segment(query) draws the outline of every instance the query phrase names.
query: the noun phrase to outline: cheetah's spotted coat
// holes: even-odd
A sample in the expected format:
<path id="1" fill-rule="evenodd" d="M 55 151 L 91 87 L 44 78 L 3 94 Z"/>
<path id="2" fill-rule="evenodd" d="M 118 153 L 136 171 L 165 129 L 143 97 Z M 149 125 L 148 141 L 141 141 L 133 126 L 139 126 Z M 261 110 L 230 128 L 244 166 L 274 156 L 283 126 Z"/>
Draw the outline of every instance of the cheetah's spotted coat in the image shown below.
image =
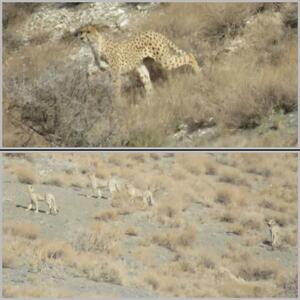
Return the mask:
<path id="1" fill-rule="evenodd" d="M 117 42 L 104 38 L 97 30 L 94 26 L 88 26 L 80 29 L 80 39 L 88 43 L 91 47 L 96 60 L 96 63 L 100 69 L 110 69 L 112 79 L 116 89 L 117 97 L 119 97 L 121 84 L 120 79 L 121 75 L 129 72 L 135 70 L 137 71 L 147 93 L 151 92 L 152 86 L 148 70 L 142 61 L 146 58 L 150 58 L 160 64 L 164 69 L 169 70 L 177 68 L 184 65 L 189 65 L 196 74 L 200 70 L 197 62 L 193 54 L 184 52 L 178 48 L 173 43 L 160 33 L 149 31 L 138 34 L 129 41 Z"/>

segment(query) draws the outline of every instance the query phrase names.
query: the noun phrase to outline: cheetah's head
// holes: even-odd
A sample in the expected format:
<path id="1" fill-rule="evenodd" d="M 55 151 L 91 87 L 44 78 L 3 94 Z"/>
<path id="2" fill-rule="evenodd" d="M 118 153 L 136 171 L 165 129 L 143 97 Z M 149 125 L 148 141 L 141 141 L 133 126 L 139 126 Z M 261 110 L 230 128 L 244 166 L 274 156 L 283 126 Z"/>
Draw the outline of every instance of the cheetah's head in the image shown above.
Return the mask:
<path id="1" fill-rule="evenodd" d="M 83 41 L 85 42 L 92 41 L 97 38 L 98 33 L 96 27 L 91 25 L 84 27 L 79 30 L 79 38 Z"/>
<path id="2" fill-rule="evenodd" d="M 28 183 L 27 187 L 30 193 L 31 192 L 33 191 L 33 186 L 29 184 Z"/>
<path id="3" fill-rule="evenodd" d="M 276 224 L 275 220 L 271 219 L 267 222 L 267 224 L 270 228 L 271 227 L 275 225 L 276 225 Z"/>

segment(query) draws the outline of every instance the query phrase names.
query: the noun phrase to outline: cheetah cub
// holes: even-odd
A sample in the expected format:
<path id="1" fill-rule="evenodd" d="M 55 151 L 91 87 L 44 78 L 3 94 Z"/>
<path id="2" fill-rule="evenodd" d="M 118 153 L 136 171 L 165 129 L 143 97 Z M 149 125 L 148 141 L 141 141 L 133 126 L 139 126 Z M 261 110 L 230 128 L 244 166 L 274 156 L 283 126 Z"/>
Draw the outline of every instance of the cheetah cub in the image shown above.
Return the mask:
<path id="1" fill-rule="evenodd" d="M 97 194 L 99 199 L 103 198 L 102 197 L 102 193 L 100 187 L 98 185 L 97 179 L 95 175 L 96 174 L 89 174 L 88 176 L 90 180 L 92 189 L 94 194 Z M 91 194 L 90 198 L 92 196 Z"/>
<path id="2" fill-rule="evenodd" d="M 267 224 L 269 228 L 272 242 L 272 248 L 274 249 L 279 246 L 280 227 L 277 224 L 273 219 L 272 219 L 268 221 Z"/>
<path id="3" fill-rule="evenodd" d="M 45 201 L 48 206 L 49 210 L 45 213 L 50 214 L 57 214 L 58 212 L 54 195 L 49 193 L 41 194 L 35 192 L 32 185 L 28 185 L 28 191 L 30 195 L 31 201 L 26 210 L 28 211 L 32 209 L 32 207 L 35 211 L 35 213 L 38 213 L 39 212 L 38 205 L 38 201 Z"/>
<path id="4" fill-rule="evenodd" d="M 144 201 L 145 205 L 150 206 L 156 206 L 156 202 L 153 197 L 153 195 L 149 188 L 143 193 L 143 203 Z"/>
<path id="5" fill-rule="evenodd" d="M 97 31 L 95 27 L 90 25 L 83 28 L 78 32 L 81 40 L 89 44 L 95 57 L 95 61 L 99 69 L 110 69 L 112 78 L 116 91 L 116 96 L 120 98 L 121 90 L 121 75 L 135 70 L 138 74 L 147 94 L 152 91 L 152 85 L 148 69 L 143 63 L 144 58 L 150 58 L 157 62 L 166 70 L 171 70 L 184 65 L 189 65 L 196 74 L 201 70 L 193 54 L 184 51 L 180 49 L 163 35 L 159 33 L 151 31 L 144 32 L 136 35 L 131 40 L 120 42 L 116 42 L 106 38 Z"/>
<path id="6" fill-rule="evenodd" d="M 143 202 L 145 206 L 146 207 L 151 206 L 155 206 L 156 204 L 156 202 L 154 200 L 153 195 L 150 189 L 148 188 L 147 190 L 143 191 L 140 190 L 135 187 L 131 184 L 126 184 L 125 187 L 130 197 L 131 202 L 133 202 L 135 198 L 140 198 Z"/>

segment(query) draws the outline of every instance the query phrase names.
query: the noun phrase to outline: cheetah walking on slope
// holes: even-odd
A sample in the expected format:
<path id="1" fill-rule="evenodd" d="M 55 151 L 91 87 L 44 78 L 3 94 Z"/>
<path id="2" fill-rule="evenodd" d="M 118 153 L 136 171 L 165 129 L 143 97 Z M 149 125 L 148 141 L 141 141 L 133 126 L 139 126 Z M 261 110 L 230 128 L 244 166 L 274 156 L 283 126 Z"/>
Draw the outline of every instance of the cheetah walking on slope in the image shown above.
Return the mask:
<path id="1" fill-rule="evenodd" d="M 80 30 L 80 39 L 87 43 L 91 46 L 97 66 L 101 69 L 110 69 L 112 79 L 116 89 L 116 97 L 119 98 L 121 93 L 121 75 L 135 70 L 137 71 L 146 91 L 148 95 L 152 90 L 152 85 L 148 69 L 143 63 L 144 58 L 150 58 L 157 62 L 166 70 L 171 70 L 184 65 L 189 65 L 196 74 L 201 70 L 193 54 L 181 50 L 163 35 L 159 33 L 150 31 L 138 34 L 129 41 L 115 42 L 105 38 L 100 34 L 94 26 L 86 26 Z"/>
<path id="2" fill-rule="evenodd" d="M 38 203 L 38 201 L 43 201 L 47 203 L 49 210 L 45 213 L 50 214 L 57 214 L 58 212 L 58 207 L 57 209 L 55 198 L 53 194 L 49 193 L 40 194 L 35 192 L 32 185 L 28 185 L 28 191 L 30 195 L 30 203 L 27 208 L 26 210 L 28 211 L 32 209 L 34 209 L 36 214 L 37 213 L 39 212 Z"/>
<path id="3" fill-rule="evenodd" d="M 90 197 L 94 197 L 93 196 L 95 193 L 100 200 L 102 197 L 102 193 L 96 178 L 95 174 L 89 174 L 88 176 L 90 180 L 91 184 L 91 189 L 92 187 L 93 194 L 90 195 Z"/>
<path id="4" fill-rule="evenodd" d="M 267 224 L 269 227 L 272 243 L 272 249 L 274 249 L 280 245 L 279 237 L 280 233 L 280 228 L 275 221 L 271 219 L 271 220 L 268 221 Z"/>

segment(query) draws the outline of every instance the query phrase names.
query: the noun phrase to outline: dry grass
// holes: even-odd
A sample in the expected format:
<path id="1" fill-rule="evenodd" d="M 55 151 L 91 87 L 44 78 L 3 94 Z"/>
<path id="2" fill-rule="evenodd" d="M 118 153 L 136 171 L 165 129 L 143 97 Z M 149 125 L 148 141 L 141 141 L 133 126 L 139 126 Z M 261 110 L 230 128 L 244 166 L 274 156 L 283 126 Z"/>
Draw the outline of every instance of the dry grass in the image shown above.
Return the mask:
<path id="1" fill-rule="evenodd" d="M 16 31 L 22 15 L 32 13 L 38 7 L 28 5 L 28 11 L 24 11 L 24 4 L 20 8 L 20 13 L 14 13 L 7 3 L 4 12 L 4 97 L 6 116 L 4 136 L 6 142 L 18 144 L 18 139 L 13 139 L 12 124 L 22 124 L 24 128 L 32 128 L 49 143 L 61 146 L 128 146 L 150 147 L 167 145 L 169 141 L 168 137 L 174 134 L 182 124 L 187 124 L 190 131 L 205 127 L 212 123 L 224 129 L 236 128 L 245 129 L 253 128 L 264 124 L 266 117 L 276 112 L 286 113 L 297 109 L 297 21 L 297 5 L 253 3 L 200 3 L 178 4 L 172 3 L 152 12 L 135 24 L 131 31 L 153 30 L 163 33 L 181 48 L 195 55 L 203 69 L 200 75 L 192 75 L 186 68 L 165 74 L 161 69 L 150 63 L 149 67 L 155 90 L 148 104 L 140 95 L 143 91 L 136 79 L 131 85 L 124 86 L 123 105 L 114 107 L 111 106 L 113 96 L 111 83 L 105 75 L 99 75 L 101 80 L 87 80 L 84 71 L 88 63 L 83 58 L 81 62 L 85 67 L 76 65 L 69 57 L 70 53 L 76 46 L 73 39 L 48 43 L 48 35 L 42 32 L 37 32 L 30 42 L 30 46 L 24 46 Z M 200 172 L 197 165 L 188 166 L 188 172 Z M 118 121 L 111 124 L 109 119 L 118 115 Z M 22 49 L 22 55 L 17 54 L 14 49 Z M 161 18 L 162 11 L 169 18 Z M 26 144 L 37 142 L 29 139 Z M 258 138 L 257 143 L 264 143 Z M 78 111 L 82 112 L 78 118 Z"/>
<path id="2" fill-rule="evenodd" d="M 84 203 L 91 212 L 88 216 L 79 215 L 82 227 L 66 233 L 66 240 L 48 239 L 47 231 L 65 216 L 60 214 L 43 225 L 43 234 L 35 233 L 26 222 L 5 222 L 9 218 L 6 201 L 4 208 L 3 272 L 18 271 L 26 267 L 32 275 L 49 269 L 53 275 L 68 269 L 66 276 L 76 276 L 100 283 L 104 282 L 121 285 L 125 288 L 137 288 L 151 292 L 160 297 L 266 297 L 293 296 L 297 294 L 296 266 L 298 210 L 297 205 L 297 154 L 194 154 L 184 161 L 189 154 L 173 154 L 157 153 L 154 160 L 147 154 L 140 156 L 127 153 L 110 157 L 91 154 L 74 155 L 70 153 L 56 153 L 30 157 L 30 165 L 38 172 L 47 157 L 50 165 L 59 165 L 60 170 L 67 161 L 67 172 L 56 172 L 69 178 L 70 182 L 85 177 L 95 168 L 140 187 L 151 185 L 159 188 L 153 193 L 157 202 L 157 207 L 142 209 L 130 202 L 125 194 L 116 195 L 116 199 L 104 199 L 100 211 L 94 209 L 98 203 L 94 199 Z M 270 233 L 265 221 L 272 218 L 279 224 L 281 246 L 273 251 L 270 245 Z M 11 161 L 17 163 L 24 160 L 23 156 L 4 156 L 5 173 L 11 173 Z M 83 196 L 82 191 L 71 189 L 69 184 L 64 184 L 64 188 L 56 189 Z M 7 186 L 12 184 L 10 180 L 4 182 L 5 197 L 14 199 Z M 42 222 L 48 216 L 39 213 L 32 222 Z M 61 197 L 65 206 L 73 204 L 73 198 Z M 23 281 L 33 286 L 39 280 L 28 277 Z M 197 170 L 190 173 L 192 162 L 198 165 Z M 12 175 L 17 188 L 25 188 Z M 75 211 L 68 216 L 68 222 L 78 222 L 72 219 Z M 224 174 L 229 175 L 230 180 L 219 180 Z M 52 293 L 48 288 L 44 291 L 48 297 Z M 109 177 L 102 177 L 103 183 Z M 11 281 L 5 280 L 5 286 Z M 115 207 L 108 208 L 108 203 Z"/>
<path id="3" fill-rule="evenodd" d="M 280 272 L 280 268 L 275 262 L 271 261 L 263 261 L 255 262 L 251 261 L 247 264 L 243 263 L 239 268 L 239 276 L 243 278 L 248 281 L 256 281 L 265 280 L 276 279 L 276 278 Z"/>
<path id="4" fill-rule="evenodd" d="M 39 240 L 34 246 L 33 255 L 34 253 L 35 259 L 35 263 L 40 264 L 41 264 L 50 260 L 56 260 L 61 261 L 66 260 L 73 256 L 74 256 L 74 251 L 71 246 L 67 243 L 63 241 L 57 240 Z"/>
<path id="5" fill-rule="evenodd" d="M 15 236 L 22 237 L 27 239 L 34 240 L 39 236 L 40 230 L 39 226 L 36 225 L 32 223 L 21 223 L 9 222 L 5 222 L 3 226 L 3 230 L 4 234 L 9 234 Z"/>
<path id="6" fill-rule="evenodd" d="M 231 204 L 233 200 L 232 199 L 234 195 L 232 195 L 232 191 L 234 191 L 227 188 L 223 188 L 219 190 L 218 191 L 215 198 L 215 202 L 219 204 L 227 206 L 227 205 Z"/>
<path id="7" fill-rule="evenodd" d="M 36 174 L 30 165 L 24 164 L 26 165 L 13 166 L 12 169 L 13 173 L 17 176 L 19 182 L 25 184 L 34 184 L 38 182 L 38 178 Z"/>
<path id="8" fill-rule="evenodd" d="M 2 268 L 11 268 L 15 267 L 16 263 L 15 262 L 15 254 L 11 250 L 9 246 L 10 245 L 5 244 L 3 245 L 2 260 Z"/>
<path id="9" fill-rule="evenodd" d="M 71 177 L 66 174 L 54 174 L 56 175 L 51 175 L 44 179 L 43 179 L 42 183 L 47 185 L 51 185 L 60 187 L 69 185 L 69 178 Z"/>
<path id="10" fill-rule="evenodd" d="M 138 230 L 134 227 L 129 227 L 125 230 L 125 234 L 129 236 L 138 236 Z"/>
<path id="11" fill-rule="evenodd" d="M 98 221 L 105 221 L 103 222 L 113 221 L 117 219 L 118 215 L 116 210 L 114 209 L 109 209 L 105 211 L 101 211 L 97 214 L 96 214 L 94 218 Z"/>
<path id="12" fill-rule="evenodd" d="M 3 288 L 3 297 L 8 298 L 41 298 L 45 297 L 68 298 L 74 296 L 73 292 L 69 291 L 54 289 L 50 289 L 47 287 L 24 287 L 13 285 L 4 285 Z"/>
<path id="13" fill-rule="evenodd" d="M 184 228 L 179 231 L 177 230 L 170 230 L 166 232 L 168 233 L 158 234 L 154 234 L 152 238 L 152 242 L 164 247 L 172 251 L 176 251 L 178 249 L 182 247 L 188 247 L 192 245 L 196 241 L 197 235 L 197 231 L 196 226 L 188 225 L 187 224 Z"/>
<path id="14" fill-rule="evenodd" d="M 120 229 L 112 227 L 103 223 L 98 222 L 91 225 L 85 230 L 84 230 L 78 235 L 76 243 L 76 249 L 83 251 L 104 253 L 111 256 L 118 256 L 120 251 L 118 245 L 120 241 L 121 233 Z"/>

